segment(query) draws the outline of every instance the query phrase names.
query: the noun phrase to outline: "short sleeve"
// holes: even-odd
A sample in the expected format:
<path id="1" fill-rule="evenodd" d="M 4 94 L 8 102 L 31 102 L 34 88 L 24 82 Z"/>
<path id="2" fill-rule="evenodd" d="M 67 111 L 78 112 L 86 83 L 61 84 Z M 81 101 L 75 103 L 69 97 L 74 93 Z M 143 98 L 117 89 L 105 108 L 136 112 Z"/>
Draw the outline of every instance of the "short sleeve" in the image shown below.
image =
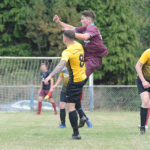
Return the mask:
<path id="1" fill-rule="evenodd" d="M 75 29 L 75 32 L 80 33 L 81 33 L 85 32 L 86 28 L 82 27 L 75 27 L 74 31 Z"/>
<path id="2" fill-rule="evenodd" d="M 60 77 L 64 77 L 64 73 L 60 73 Z"/>
<path id="3" fill-rule="evenodd" d="M 139 60 L 139 62 L 143 64 L 144 65 L 148 60 L 149 58 L 150 60 L 150 49 L 148 50 L 146 50 L 142 55 Z"/>
<path id="4" fill-rule="evenodd" d="M 62 52 L 62 55 L 61 60 L 66 60 L 64 61 L 68 62 L 70 55 L 70 53 L 65 50 Z"/>

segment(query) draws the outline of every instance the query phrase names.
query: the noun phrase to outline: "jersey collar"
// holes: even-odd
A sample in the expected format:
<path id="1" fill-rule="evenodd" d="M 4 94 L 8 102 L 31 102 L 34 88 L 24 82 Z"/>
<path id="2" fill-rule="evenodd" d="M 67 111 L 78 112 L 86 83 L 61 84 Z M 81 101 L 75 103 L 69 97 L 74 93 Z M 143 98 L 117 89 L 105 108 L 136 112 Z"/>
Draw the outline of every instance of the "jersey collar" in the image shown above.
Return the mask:
<path id="1" fill-rule="evenodd" d="M 93 23 L 88 26 L 87 27 L 87 28 L 96 24 Z"/>
<path id="2" fill-rule="evenodd" d="M 69 48 L 76 44 L 75 42 L 74 44 L 72 44 L 66 47 Z"/>

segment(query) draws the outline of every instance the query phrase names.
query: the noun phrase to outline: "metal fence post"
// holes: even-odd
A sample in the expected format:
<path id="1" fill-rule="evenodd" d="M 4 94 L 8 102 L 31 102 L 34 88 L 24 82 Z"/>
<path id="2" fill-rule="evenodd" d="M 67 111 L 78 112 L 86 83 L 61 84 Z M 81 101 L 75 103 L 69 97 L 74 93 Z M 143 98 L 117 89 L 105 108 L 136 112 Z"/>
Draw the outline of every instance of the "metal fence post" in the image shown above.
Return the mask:
<path id="1" fill-rule="evenodd" d="M 34 90 L 32 86 L 30 89 L 30 110 L 33 111 L 34 111 Z"/>
<path id="2" fill-rule="evenodd" d="M 93 104 L 93 74 L 91 74 L 89 78 L 89 103 L 90 105 L 89 106 L 90 112 L 93 112 L 94 105 Z"/>

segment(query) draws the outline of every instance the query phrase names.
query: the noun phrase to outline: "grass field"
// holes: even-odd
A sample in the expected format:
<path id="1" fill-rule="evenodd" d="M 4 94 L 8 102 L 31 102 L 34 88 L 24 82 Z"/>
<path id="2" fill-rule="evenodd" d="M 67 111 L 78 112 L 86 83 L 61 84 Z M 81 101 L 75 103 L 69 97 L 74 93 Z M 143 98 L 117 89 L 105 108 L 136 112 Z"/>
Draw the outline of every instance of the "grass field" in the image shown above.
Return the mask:
<path id="1" fill-rule="evenodd" d="M 40 116 L 36 116 L 35 113 L 26 112 L 21 112 L 19 113 L 0 113 L 0 150 L 150 150 L 150 131 L 147 131 L 147 134 L 143 136 L 139 136 L 137 126 L 139 123 L 139 112 L 99 112 L 87 113 L 91 119 L 93 123 L 93 128 L 91 129 L 85 127 L 79 130 L 83 140 L 75 141 L 71 140 L 72 130 L 67 116 L 67 129 L 56 129 L 56 127 L 59 123 L 59 115 L 54 116 L 53 112 L 48 113 L 44 113 Z"/>

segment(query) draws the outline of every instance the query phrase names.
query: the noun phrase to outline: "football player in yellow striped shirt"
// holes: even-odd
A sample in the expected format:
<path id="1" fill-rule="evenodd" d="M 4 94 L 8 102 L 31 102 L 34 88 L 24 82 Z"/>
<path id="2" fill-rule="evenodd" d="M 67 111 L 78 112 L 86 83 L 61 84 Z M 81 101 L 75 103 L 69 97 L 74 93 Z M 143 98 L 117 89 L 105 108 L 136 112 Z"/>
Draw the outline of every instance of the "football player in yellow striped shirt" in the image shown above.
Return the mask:
<path id="1" fill-rule="evenodd" d="M 66 118 L 65 120 L 66 116 L 66 109 L 65 109 L 67 104 L 67 100 L 66 97 L 67 93 L 66 92 L 67 86 L 69 79 L 69 73 L 66 67 L 64 67 L 59 76 L 54 86 L 53 85 L 53 90 L 55 90 L 63 79 L 63 84 L 62 89 L 60 95 L 60 118 L 61 124 L 56 128 L 66 128 L 66 120 L 65 122 Z M 81 111 L 83 111 L 81 107 L 81 103 L 82 95 L 81 93 L 80 100 L 80 102 L 77 106 L 76 104 L 76 108 L 79 114 L 80 120 L 79 128 L 80 126 L 81 128 L 81 120 L 84 120 L 82 119 L 84 118 L 86 121 L 86 125 L 87 123 L 88 128 L 92 128 L 92 123 L 88 117 L 84 114 L 84 117 L 83 116 L 83 112 Z M 80 117 L 83 117 L 83 118 L 82 118 Z M 84 123 L 83 121 L 82 123 Z"/>
<path id="2" fill-rule="evenodd" d="M 150 93 L 149 95 L 150 89 L 150 49 L 147 49 L 142 55 L 138 61 L 135 68 L 136 68 L 137 74 L 138 74 L 137 81 L 137 85 L 139 93 L 141 98 L 142 104 L 140 110 L 141 122 L 140 129 L 140 133 L 142 136 L 145 132 L 145 128 L 147 117 L 148 113 L 149 115 L 148 111 L 150 107 Z"/>
<path id="3" fill-rule="evenodd" d="M 62 53 L 62 57 L 60 62 L 48 77 L 46 78 L 45 83 L 46 84 L 48 84 L 48 82 L 53 76 L 61 71 L 65 66 L 66 65 L 69 72 L 69 81 L 67 87 L 67 95 L 66 95 L 68 106 L 69 114 L 69 118 L 73 131 L 72 139 L 81 139 L 78 128 L 78 117 L 77 115 L 75 106 L 80 103 L 80 97 L 82 89 L 87 79 L 86 73 L 85 70 L 84 55 L 84 51 L 82 45 L 74 40 L 75 38 L 75 32 L 71 30 L 66 30 L 63 35 L 63 40 L 64 44 L 68 47 Z"/>

